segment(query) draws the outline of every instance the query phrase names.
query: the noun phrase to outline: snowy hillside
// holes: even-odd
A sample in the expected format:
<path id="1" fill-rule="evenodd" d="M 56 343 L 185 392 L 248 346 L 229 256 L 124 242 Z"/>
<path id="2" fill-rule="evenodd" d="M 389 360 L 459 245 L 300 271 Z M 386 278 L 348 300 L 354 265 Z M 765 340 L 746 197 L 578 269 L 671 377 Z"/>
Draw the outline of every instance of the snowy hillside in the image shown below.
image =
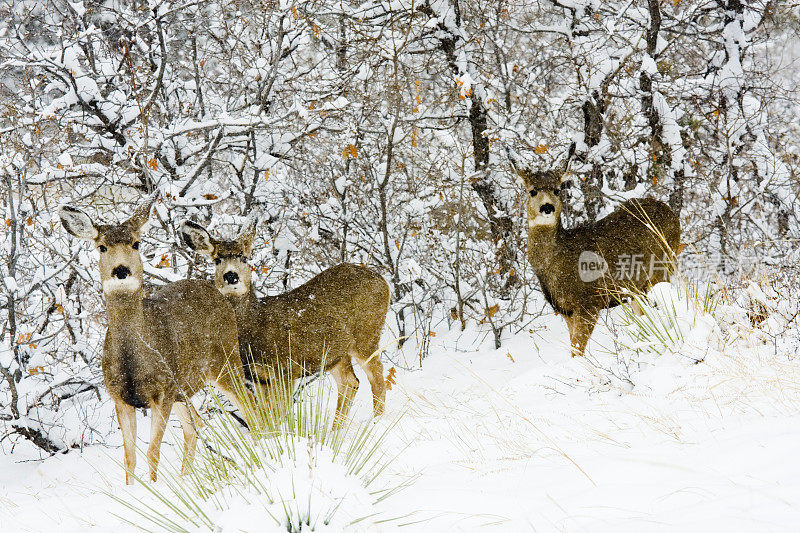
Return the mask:
<path id="1" fill-rule="evenodd" d="M 615 337 L 607 326 L 624 322 L 623 310 L 616 309 L 598 329 L 586 358 L 567 358 L 566 331 L 561 319 L 549 313 L 534 333 L 506 338 L 500 351 L 493 349 L 487 328 L 472 328 L 465 332 L 438 329 L 422 369 L 398 372 L 388 399 L 388 411 L 376 426 L 390 428 L 383 445 L 391 459 L 378 481 L 385 486 L 408 485 L 370 509 L 364 492 L 321 458 L 315 469 L 300 461 L 294 475 L 338 488 L 339 516 L 377 513 L 349 529 L 360 530 L 447 531 L 473 530 L 479 527 L 503 531 L 790 531 L 800 516 L 800 464 L 793 459 L 800 428 L 800 371 L 784 350 L 795 350 L 797 332 L 783 334 L 776 345 L 752 340 L 778 326 L 782 316 L 777 312 L 770 327 L 722 321 L 736 308 L 719 305 L 713 317 L 680 312 L 686 340 L 664 355 L 632 354 L 626 362 L 608 349 Z M 110 446 L 93 446 L 40 461 L 40 455 L 24 444 L 3 459 L 0 489 L 3 531 L 135 531 L 132 526 L 122 526 L 115 513 L 147 526 L 109 497 L 108 493 L 143 506 L 154 505 L 147 486 L 122 487 L 120 437 L 115 435 Z M 217 516 L 223 531 L 282 531 L 264 509 L 243 504 Z M 371 400 L 368 387 L 360 387 L 353 418 L 370 424 Z M 173 433 L 165 449 L 166 462 L 178 463 L 180 446 L 179 429 L 173 418 Z M 735 336 L 742 327 L 750 331 L 744 340 Z M 109 410 L 104 416 L 109 430 L 114 423 Z"/>

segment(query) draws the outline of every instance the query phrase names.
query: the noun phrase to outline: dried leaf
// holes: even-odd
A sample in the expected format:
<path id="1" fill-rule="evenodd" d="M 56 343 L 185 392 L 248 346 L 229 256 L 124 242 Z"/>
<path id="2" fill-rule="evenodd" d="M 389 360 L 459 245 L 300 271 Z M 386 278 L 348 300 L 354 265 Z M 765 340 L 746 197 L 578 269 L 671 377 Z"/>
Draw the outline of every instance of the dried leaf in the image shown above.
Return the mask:
<path id="1" fill-rule="evenodd" d="M 353 159 L 357 158 L 358 154 L 358 152 L 356 146 L 352 144 L 350 144 L 344 149 L 343 153 L 343 157 L 346 159 Z"/>
<path id="2" fill-rule="evenodd" d="M 387 376 L 385 380 L 386 388 L 388 390 L 392 390 L 392 386 L 396 384 L 396 369 L 393 367 L 391 367 L 388 372 Z"/>

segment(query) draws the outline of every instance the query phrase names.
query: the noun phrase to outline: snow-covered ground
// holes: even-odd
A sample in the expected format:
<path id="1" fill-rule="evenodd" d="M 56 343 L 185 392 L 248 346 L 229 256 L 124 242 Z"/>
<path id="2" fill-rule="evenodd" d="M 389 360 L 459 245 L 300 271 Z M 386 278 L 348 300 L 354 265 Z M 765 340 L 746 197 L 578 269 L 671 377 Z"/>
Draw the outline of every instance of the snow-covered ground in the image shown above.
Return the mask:
<path id="1" fill-rule="evenodd" d="M 535 332 L 505 338 L 503 348 L 494 351 L 490 335 L 479 326 L 463 332 L 439 328 L 421 370 L 397 372 L 396 383 L 388 394 L 387 421 L 401 415 L 385 443 L 390 454 L 397 454 L 380 479 L 389 484 L 410 483 L 405 489 L 377 505 L 382 518 L 398 518 L 379 526 L 387 530 L 407 524 L 401 531 L 461 531 L 481 528 L 509 531 L 797 531 L 800 518 L 800 376 L 796 353 L 748 339 L 720 345 L 718 326 L 691 330 L 679 354 L 640 357 L 638 364 L 625 366 L 615 350 L 610 325 L 619 323 L 621 312 L 618 308 L 602 319 L 591 342 L 589 358 L 569 358 L 566 327 L 561 318 L 547 314 L 537 323 Z M 36 452 L 19 446 L 12 454 L 0 456 L 0 531 L 133 531 L 113 514 L 129 515 L 108 497 L 107 492 L 132 500 L 149 498 L 146 486 L 123 487 L 120 436 L 114 431 L 110 447 L 97 446 L 40 461 Z M 351 416 L 364 421 L 371 416 L 371 397 L 365 375 L 359 374 L 362 384 Z M 176 419 L 162 450 L 163 461 L 178 461 L 181 445 Z M 147 446 L 147 424 L 139 422 L 140 446 Z M 139 474 L 146 468 L 143 456 L 139 458 Z"/>

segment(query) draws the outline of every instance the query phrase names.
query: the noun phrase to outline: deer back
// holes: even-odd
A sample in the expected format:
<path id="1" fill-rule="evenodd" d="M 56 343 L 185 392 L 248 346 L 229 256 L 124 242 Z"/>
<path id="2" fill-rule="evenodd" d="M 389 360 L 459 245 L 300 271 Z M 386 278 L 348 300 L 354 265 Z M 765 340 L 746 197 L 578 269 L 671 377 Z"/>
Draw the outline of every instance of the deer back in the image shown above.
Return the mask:
<path id="1" fill-rule="evenodd" d="M 664 203 L 651 198 L 627 200 L 613 212 L 593 225 L 580 226 L 569 230 L 559 228 L 555 235 L 550 266 L 543 272 L 537 272 L 543 285 L 564 312 L 580 307 L 589 308 L 613 307 L 619 302 L 619 290 L 647 291 L 653 284 L 668 280 L 673 267 L 680 240 L 680 223 L 676 214 Z M 529 253 L 537 252 L 529 249 Z"/>
<path id="2" fill-rule="evenodd" d="M 388 285 L 381 276 L 367 268 L 345 263 L 327 269 L 296 289 L 280 295 L 254 299 L 236 307 L 240 330 L 240 344 L 244 357 L 252 357 L 259 364 L 286 367 L 290 362 L 293 376 L 314 372 L 335 365 L 342 357 L 350 357 L 350 351 L 371 345 L 383 326 L 388 308 L 390 295 Z"/>

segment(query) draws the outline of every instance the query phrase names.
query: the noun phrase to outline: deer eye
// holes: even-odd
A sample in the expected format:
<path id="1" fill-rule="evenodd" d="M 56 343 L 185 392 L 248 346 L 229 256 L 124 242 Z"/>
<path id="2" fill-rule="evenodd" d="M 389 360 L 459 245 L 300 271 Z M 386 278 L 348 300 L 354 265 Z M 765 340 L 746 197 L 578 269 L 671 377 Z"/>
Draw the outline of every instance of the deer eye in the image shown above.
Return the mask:
<path id="1" fill-rule="evenodd" d="M 560 193 L 560 189 L 558 188 L 557 188 L 555 190 L 554 188 L 554 193 L 557 197 Z"/>
<path id="2" fill-rule="evenodd" d="M 140 241 L 137 241 L 133 243 L 132 247 L 134 250 L 138 250 L 140 246 Z"/>
<path id="3" fill-rule="evenodd" d="M 107 247 L 103 245 L 101 245 L 99 246 L 99 250 L 101 253 L 105 253 L 107 251 Z"/>
<path id="4" fill-rule="evenodd" d="M 240 261 L 244 263 L 247 263 L 249 259 L 248 257 L 244 256 L 239 256 Z"/>
<path id="5" fill-rule="evenodd" d="M 221 258 L 215 258 L 214 261 L 215 265 L 220 265 L 222 261 Z"/>
<path id="6" fill-rule="evenodd" d="M 535 197 L 537 194 L 538 193 L 536 189 L 531 189 L 530 191 L 530 195 L 531 197 Z"/>

